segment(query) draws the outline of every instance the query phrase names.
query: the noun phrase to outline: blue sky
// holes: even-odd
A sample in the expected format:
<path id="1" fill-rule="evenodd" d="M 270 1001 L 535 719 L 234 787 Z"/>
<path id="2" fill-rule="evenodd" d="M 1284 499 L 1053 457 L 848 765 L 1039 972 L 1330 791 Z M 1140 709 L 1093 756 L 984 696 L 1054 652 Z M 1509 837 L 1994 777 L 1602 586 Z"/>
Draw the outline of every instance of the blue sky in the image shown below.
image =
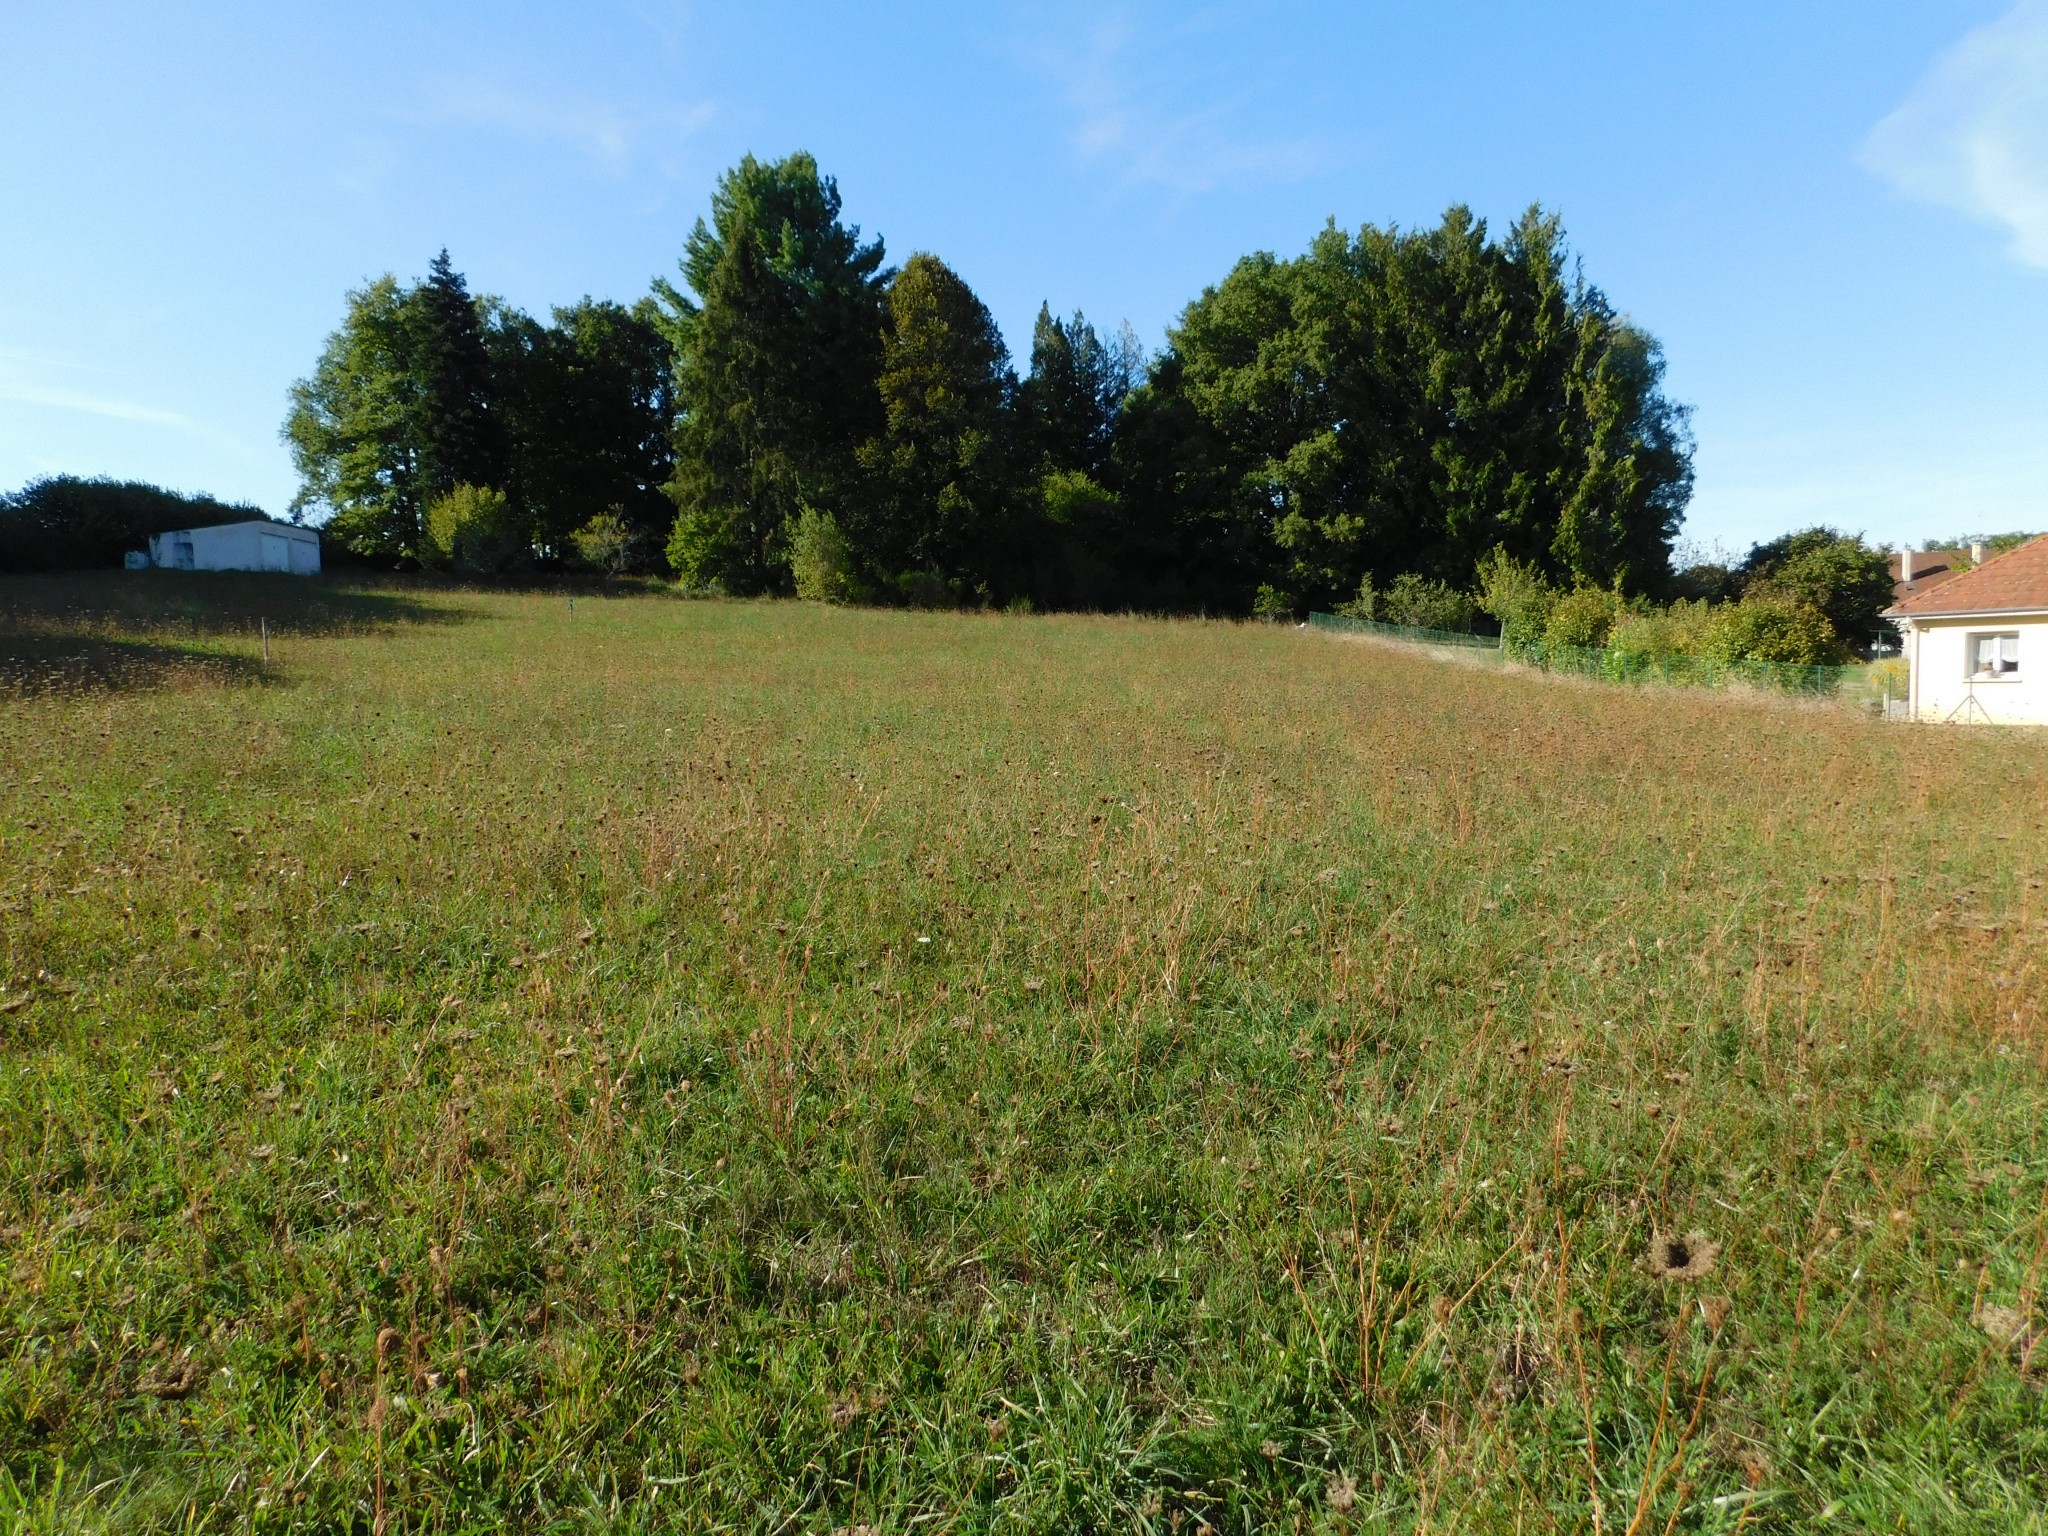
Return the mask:
<path id="1" fill-rule="evenodd" d="M 386 270 L 415 277 L 444 243 L 474 285 L 537 312 L 585 294 L 631 300 L 673 264 L 718 172 L 742 154 L 809 148 L 839 180 L 850 219 L 885 237 L 892 259 L 935 250 L 968 277 L 1019 347 L 1042 298 L 1158 343 L 1181 306 L 1249 250 L 1299 251 L 1325 221 L 1426 223 L 1460 200 L 1500 225 L 1533 200 L 1561 212 L 1591 278 L 1667 346 L 1670 391 L 1696 408 L 1699 482 L 1687 536 L 1729 548 L 1819 520 L 1889 540 L 2048 525 L 2048 1 L 1527 5 L 1458 0 L 1417 3 L 678 4 L 128 3 L 20 0 L 0 9 L 0 489 L 48 472 L 112 473 L 284 507 L 296 484 L 277 434 L 289 383 L 308 370 L 350 287 Z"/>

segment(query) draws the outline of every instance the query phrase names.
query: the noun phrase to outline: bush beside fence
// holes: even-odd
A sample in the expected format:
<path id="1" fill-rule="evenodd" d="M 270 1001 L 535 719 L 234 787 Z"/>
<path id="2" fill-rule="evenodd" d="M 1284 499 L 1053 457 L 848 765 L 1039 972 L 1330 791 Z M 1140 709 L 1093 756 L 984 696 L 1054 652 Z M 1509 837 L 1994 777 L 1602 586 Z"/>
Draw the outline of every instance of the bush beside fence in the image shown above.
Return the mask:
<path id="1" fill-rule="evenodd" d="M 1501 638 L 1406 627 L 1315 612 L 1308 623 L 1318 629 L 1489 654 L 1503 661 L 1514 661 L 1559 674 L 1593 678 L 1618 684 L 1708 688 L 1740 688 L 1827 699 L 1878 712 L 1886 712 L 1888 699 L 1904 698 L 1904 682 L 1888 667 L 1863 665 L 1841 666 L 1795 665 L 1755 661 L 1728 661 L 1696 655 L 1648 656 L 1609 649 L 1590 649 L 1525 640 L 1505 649 Z"/>

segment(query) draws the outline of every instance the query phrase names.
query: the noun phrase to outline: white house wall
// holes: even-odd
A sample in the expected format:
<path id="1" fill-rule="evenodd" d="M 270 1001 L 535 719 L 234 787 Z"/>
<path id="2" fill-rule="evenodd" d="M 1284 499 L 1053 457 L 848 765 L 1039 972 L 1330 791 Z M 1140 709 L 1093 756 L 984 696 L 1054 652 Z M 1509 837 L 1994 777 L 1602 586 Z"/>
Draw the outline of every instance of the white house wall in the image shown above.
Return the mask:
<path id="1" fill-rule="evenodd" d="M 2002 620 L 1993 615 L 1963 619 L 1919 621 L 1909 633 L 1907 646 L 1915 717 L 1923 721 L 1986 719 L 1998 723 L 2048 723 L 2048 617 Z M 1968 672 L 1970 637 L 1981 634 L 2018 634 L 2017 671 L 2004 677 L 1971 679 Z"/>

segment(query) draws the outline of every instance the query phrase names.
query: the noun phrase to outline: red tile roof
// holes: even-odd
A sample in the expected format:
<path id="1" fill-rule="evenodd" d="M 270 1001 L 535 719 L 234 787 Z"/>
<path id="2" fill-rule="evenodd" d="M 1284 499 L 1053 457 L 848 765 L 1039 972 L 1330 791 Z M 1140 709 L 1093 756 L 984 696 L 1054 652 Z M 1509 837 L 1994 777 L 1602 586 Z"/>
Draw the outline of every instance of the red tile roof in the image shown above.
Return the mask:
<path id="1" fill-rule="evenodd" d="M 2048 611 L 2048 535 L 2043 535 L 1925 590 L 1916 577 L 1914 593 L 1887 610 L 1890 616 L 1906 618 L 2041 611 Z"/>
<path id="2" fill-rule="evenodd" d="M 1890 556 L 1889 567 L 1893 582 L 1894 603 L 1901 603 L 1910 597 L 1951 580 L 1970 567 L 1968 552 L 1960 549 L 1932 549 L 1913 552 L 1913 580 L 1900 580 L 1903 567 L 1902 556 L 1895 552 Z"/>

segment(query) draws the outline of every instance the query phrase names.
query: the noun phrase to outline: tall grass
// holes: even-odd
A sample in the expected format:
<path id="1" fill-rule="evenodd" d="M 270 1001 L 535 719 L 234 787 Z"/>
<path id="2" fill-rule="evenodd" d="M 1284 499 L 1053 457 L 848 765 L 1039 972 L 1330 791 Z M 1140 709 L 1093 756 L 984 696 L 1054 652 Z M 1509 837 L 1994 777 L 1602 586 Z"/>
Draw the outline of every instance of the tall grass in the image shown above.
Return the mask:
<path id="1" fill-rule="evenodd" d="M 31 690 L 0 710 L 0 1503 L 20 1530 L 1714 1531 L 2038 1529 L 2048 1483 L 2037 1304 L 2048 1245 L 2041 956 L 2047 753 L 2031 736 L 1912 730 L 1711 695 L 1594 690 L 1287 630 L 1218 624 L 860 612 L 808 606 L 415 592 L 357 625 L 277 624 L 272 667 Z"/>

